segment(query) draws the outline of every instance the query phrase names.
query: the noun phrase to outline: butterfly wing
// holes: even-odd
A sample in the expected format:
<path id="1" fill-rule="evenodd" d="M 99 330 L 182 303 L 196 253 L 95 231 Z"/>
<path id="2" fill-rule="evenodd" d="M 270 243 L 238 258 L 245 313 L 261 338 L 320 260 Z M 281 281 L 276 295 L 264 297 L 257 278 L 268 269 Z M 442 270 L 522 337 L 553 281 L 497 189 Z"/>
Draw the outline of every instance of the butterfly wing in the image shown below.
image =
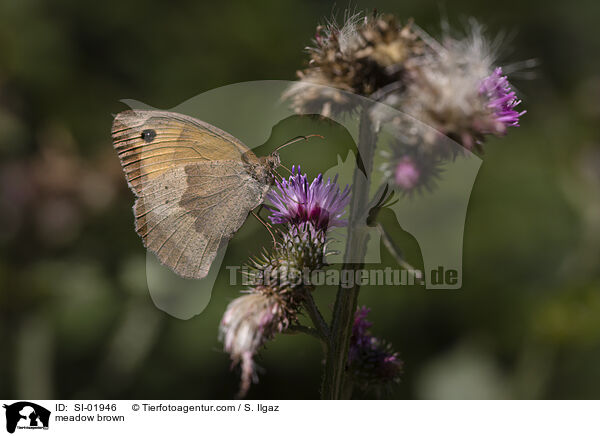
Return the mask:
<path id="1" fill-rule="evenodd" d="M 246 162 L 257 160 L 256 156 L 236 138 L 202 121 L 176 113 L 153 111 L 126 111 L 116 115 L 112 131 L 114 146 L 118 153 L 128 182 L 137 199 L 134 208 L 136 230 L 141 237 L 147 249 L 155 253 L 161 262 L 185 278 L 201 278 L 206 276 L 219 248 L 228 241 L 244 222 L 250 210 L 261 204 L 269 187 L 253 178 L 247 171 Z"/>
<path id="2" fill-rule="evenodd" d="M 256 159 L 253 153 L 240 141 L 231 135 L 209 124 L 188 116 L 176 113 L 163 111 L 129 110 L 119 113 L 115 118 L 112 128 L 112 135 L 114 146 L 119 156 L 129 184 L 135 194 L 139 194 L 144 184 L 171 169 L 190 163 L 205 161 L 240 161 L 245 156 Z"/>

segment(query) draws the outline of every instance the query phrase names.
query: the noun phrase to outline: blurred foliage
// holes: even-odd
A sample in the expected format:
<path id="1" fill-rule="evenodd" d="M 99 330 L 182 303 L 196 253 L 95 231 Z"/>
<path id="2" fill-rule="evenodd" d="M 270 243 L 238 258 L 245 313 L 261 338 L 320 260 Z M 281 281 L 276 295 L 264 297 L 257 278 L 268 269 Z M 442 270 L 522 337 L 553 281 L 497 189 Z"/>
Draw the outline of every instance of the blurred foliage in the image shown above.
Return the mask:
<path id="1" fill-rule="evenodd" d="M 110 142 L 111 114 L 126 108 L 118 100 L 129 97 L 166 110 L 203 91 L 235 82 L 263 79 L 292 79 L 306 58 L 303 52 L 317 24 L 344 6 L 315 1 L 149 2 L 139 0 L 95 2 L 25 0 L 0 2 L 0 338 L 3 348 L 0 361 L 0 397 L 9 398 L 231 398 L 238 382 L 217 339 L 218 322 L 227 304 L 240 290 L 226 284 L 228 273 L 223 271 L 206 312 L 188 322 L 174 319 L 155 308 L 146 290 L 144 249 L 132 226 L 131 197 Z M 405 360 L 404 381 L 390 398 L 597 398 L 600 393 L 600 156 L 600 67 L 597 25 L 600 3 L 591 0 L 550 2 L 509 0 L 499 3 L 464 0 L 443 3 L 408 0 L 400 3 L 387 0 L 376 3 L 359 1 L 355 7 L 395 13 L 404 20 L 410 17 L 431 34 L 438 34 L 442 17 L 458 28 L 471 15 L 488 25 L 491 35 L 503 31 L 508 35 L 500 64 L 536 58 L 535 80 L 514 80 L 528 110 L 520 129 L 513 129 L 506 138 L 489 142 L 470 202 L 464 240 L 464 285 L 461 291 L 426 291 L 420 288 L 364 288 L 359 303 L 371 306 L 374 334 L 389 339 Z M 250 393 L 250 398 L 317 398 L 321 363 L 320 346 L 309 337 L 281 336 L 268 346 L 259 363 L 267 370 Z M 229 247 L 226 264 L 244 262 L 253 247 L 267 243 L 269 235 L 250 219 Z M 289 149 L 283 154 L 287 163 L 299 163 L 312 175 L 326 169 L 319 144 Z M 349 135 L 336 125 L 310 125 L 329 136 L 331 159 L 348 145 Z M 386 225 L 416 265 L 420 257 L 416 241 L 387 216 Z M 290 136 L 285 131 L 304 122 L 293 119 L 276 127 L 264 150 L 269 150 Z M 335 289 L 322 288 L 316 296 L 323 308 L 331 304 Z M 393 258 L 383 249 L 383 263 L 394 266 Z"/>

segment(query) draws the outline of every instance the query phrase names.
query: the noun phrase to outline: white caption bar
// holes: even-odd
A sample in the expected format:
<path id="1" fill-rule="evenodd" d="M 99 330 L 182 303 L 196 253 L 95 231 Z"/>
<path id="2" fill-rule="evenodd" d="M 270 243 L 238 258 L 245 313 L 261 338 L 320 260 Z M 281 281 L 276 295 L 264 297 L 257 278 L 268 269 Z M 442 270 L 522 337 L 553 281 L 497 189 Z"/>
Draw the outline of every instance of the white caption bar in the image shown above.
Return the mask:
<path id="1" fill-rule="evenodd" d="M 399 434 L 410 435 L 493 435 L 504 436 L 544 434 L 543 436 L 572 434 L 583 435 L 600 435 L 600 424 L 597 417 L 600 406 L 599 401 L 341 401 L 337 402 L 307 401 L 214 401 L 210 400 L 184 401 L 49 401 L 3 400 L 2 429 L 19 436 L 36 435 L 78 435 L 135 434 L 148 435 L 183 434 L 272 435 L 306 435 L 307 430 L 316 431 L 320 434 L 353 435 Z M 33 432 L 44 428 L 44 433 Z"/>

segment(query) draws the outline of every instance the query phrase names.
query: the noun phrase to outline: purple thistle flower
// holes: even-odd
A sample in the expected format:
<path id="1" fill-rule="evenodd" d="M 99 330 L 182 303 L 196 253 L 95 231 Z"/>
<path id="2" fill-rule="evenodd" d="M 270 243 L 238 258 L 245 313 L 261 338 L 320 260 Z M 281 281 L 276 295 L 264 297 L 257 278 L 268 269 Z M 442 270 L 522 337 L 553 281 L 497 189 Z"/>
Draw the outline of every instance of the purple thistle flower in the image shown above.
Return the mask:
<path id="1" fill-rule="evenodd" d="M 276 190 L 271 191 L 266 198 L 275 206 L 269 210 L 273 213 L 269 217 L 274 224 L 290 223 L 295 224 L 312 223 L 317 230 L 326 230 L 331 227 L 338 227 L 346 225 L 346 221 L 341 218 L 350 199 L 350 190 L 348 186 L 341 192 L 337 184 L 337 174 L 333 181 L 329 178 L 326 183 L 320 173 L 309 186 L 306 174 L 302 175 L 299 167 L 292 167 L 292 174 L 288 180 L 276 181 Z"/>
<path id="2" fill-rule="evenodd" d="M 479 93 L 489 98 L 488 108 L 492 110 L 495 120 L 499 125 L 499 131 L 503 134 L 508 126 L 519 126 L 519 118 L 527 111 L 518 112 L 514 108 L 522 102 L 518 100 L 508 81 L 507 77 L 502 75 L 502 68 L 497 67 L 492 74 L 485 78 L 481 83 Z"/>
<path id="3" fill-rule="evenodd" d="M 398 382 L 402 369 L 403 363 L 399 357 L 398 353 L 393 351 L 391 345 L 371 335 L 369 329 L 373 324 L 366 319 L 371 309 L 363 307 L 356 310 L 350 345 L 348 359 L 348 367 L 356 379 L 361 382 L 367 387 L 373 387 L 379 385 L 383 385 L 393 382 Z"/>

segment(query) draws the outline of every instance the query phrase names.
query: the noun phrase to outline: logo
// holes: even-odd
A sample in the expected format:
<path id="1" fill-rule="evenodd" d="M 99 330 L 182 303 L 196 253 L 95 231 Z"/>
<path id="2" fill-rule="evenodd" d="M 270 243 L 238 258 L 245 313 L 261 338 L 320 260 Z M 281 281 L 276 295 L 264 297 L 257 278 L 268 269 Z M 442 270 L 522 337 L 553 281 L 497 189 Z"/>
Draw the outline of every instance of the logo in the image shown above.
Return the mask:
<path id="1" fill-rule="evenodd" d="M 6 410 L 6 430 L 10 433 L 14 433 L 16 429 L 48 429 L 51 412 L 43 407 L 31 402 L 21 401 L 8 405 L 2 405 Z"/>

